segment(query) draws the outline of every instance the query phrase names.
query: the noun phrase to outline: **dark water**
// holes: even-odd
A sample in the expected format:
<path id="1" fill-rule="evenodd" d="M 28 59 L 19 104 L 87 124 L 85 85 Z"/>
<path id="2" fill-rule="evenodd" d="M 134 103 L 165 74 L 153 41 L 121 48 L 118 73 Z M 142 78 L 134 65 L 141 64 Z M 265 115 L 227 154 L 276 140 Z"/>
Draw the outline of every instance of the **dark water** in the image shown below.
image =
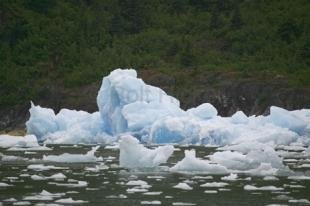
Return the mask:
<path id="1" fill-rule="evenodd" d="M 76 147 L 68 146 L 48 146 L 54 149 L 51 151 L 38 151 L 34 154 L 23 151 L 14 152 L 12 151 L 0 150 L 5 155 L 13 155 L 28 158 L 28 160 L 6 161 L 1 161 L 0 170 L 0 182 L 9 184 L 9 187 L 0 187 L 0 201 L 4 205 L 23 204 L 40 205 L 40 203 L 46 204 L 57 203 L 56 201 L 60 199 L 71 198 L 75 200 L 81 200 L 85 201 L 84 205 L 112 205 L 116 206 L 129 205 L 140 205 L 150 203 L 155 203 L 163 205 L 198 205 L 266 205 L 270 204 L 299 205 L 303 203 L 294 203 L 295 200 L 306 199 L 310 200 L 310 180 L 290 180 L 285 177 L 278 177 L 280 180 L 272 181 L 266 181 L 261 177 L 251 177 L 251 180 L 246 180 L 247 176 L 240 176 L 241 180 L 227 182 L 229 185 L 219 188 L 210 188 L 200 187 L 200 185 L 209 182 L 225 182 L 217 175 L 178 174 L 165 171 L 165 168 L 143 171 L 139 170 L 131 171 L 118 167 L 118 149 L 105 149 L 102 147 L 96 152 L 96 156 L 102 156 L 104 161 L 93 163 L 48 163 L 42 161 L 42 154 L 49 154 L 76 153 L 83 154 L 90 150 L 90 146 L 80 146 Z M 131 180 L 142 180 L 152 187 L 144 188 L 144 192 L 137 192 L 131 193 L 127 190 L 134 187 L 125 184 Z M 37 196 L 43 189 L 51 193 L 65 193 L 61 196 L 55 197 L 49 200 L 26 200 L 31 196 Z M 248 191 L 244 190 L 244 185 L 249 185 L 260 186 L 274 186 L 284 188 L 280 191 Z M 50 176 L 59 172 L 63 173 L 67 178 L 57 181 L 53 179 L 37 180 L 32 180 L 31 175 L 39 175 Z M 37 164 L 52 165 L 65 168 L 59 169 L 51 169 L 43 171 L 35 171 L 26 167 L 31 164 Z M 174 163 L 183 158 L 183 150 L 188 148 L 182 147 L 179 151 L 175 151 L 173 155 L 166 166 L 172 166 Z M 213 152 L 215 149 L 202 147 L 195 147 L 198 156 L 203 157 Z M 186 181 L 193 189 L 191 190 L 184 190 L 173 188 L 176 184 Z M 86 181 L 89 185 L 82 187 L 68 187 L 67 183 L 76 184 L 73 180 Z M 204 190 L 214 190 L 218 193 L 205 193 Z M 97 165 L 101 165 L 101 169 L 97 170 L 91 170 Z M 10 198 L 16 198 L 14 202 L 6 201 Z"/>

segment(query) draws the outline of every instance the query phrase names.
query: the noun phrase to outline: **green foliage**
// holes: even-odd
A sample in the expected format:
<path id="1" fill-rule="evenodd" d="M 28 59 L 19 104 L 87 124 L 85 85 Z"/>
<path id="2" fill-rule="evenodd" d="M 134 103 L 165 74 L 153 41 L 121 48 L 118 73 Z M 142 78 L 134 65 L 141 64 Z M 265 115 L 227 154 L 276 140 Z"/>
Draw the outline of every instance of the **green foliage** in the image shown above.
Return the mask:
<path id="1" fill-rule="evenodd" d="M 268 1 L 260 0 L 255 1 L 233 0 L 157 0 L 153 1 L 143 0 L 22 0 L 16 1 L 1 0 L 0 7 L 0 105 L 17 104 L 42 96 L 42 92 L 47 91 L 42 84 L 59 84 L 65 87 L 77 87 L 94 81 L 98 81 L 111 70 L 119 67 L 140 69 L 164 69 L 167 73 L 176 71 L 181 68 L 193 68 L 218 70 L 222 69 L 240 71 L 247 75 L 253 72 L 271 71 L 289 77 L 291 85 L 298 86 L 309 85 L 310 47 L 310 18 L 309 14 L 310 4 L 308 0 L 285 0 L 281 1 L 273 0 Z"/>

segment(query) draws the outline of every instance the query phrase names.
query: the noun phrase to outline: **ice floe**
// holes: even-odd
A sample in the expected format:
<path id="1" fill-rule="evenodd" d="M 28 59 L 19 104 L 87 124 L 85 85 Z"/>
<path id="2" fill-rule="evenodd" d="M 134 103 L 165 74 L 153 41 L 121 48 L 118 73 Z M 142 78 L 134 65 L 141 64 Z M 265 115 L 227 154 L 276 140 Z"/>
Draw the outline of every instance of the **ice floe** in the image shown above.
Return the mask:
<path id="1" fill-rule="evenodd" d="M 101 146 L 98 146 L 94 147 L 84 155 L 82 154 L 72 154 L 66 153 L 59 155 L 45 155 L 43 156 L 43 160 L 47 161 L 56 162 L 65 162 L 69 163 L 80 162 L 94 162 L 101 161 L 104 159 L 101 157 L 97 157 L 96 158 L 95 153 L 99 148 Z"/>
<path id="2" fill-rule="evenodd" d="M 141 144 L 139 142 L 137 139 L 129 135 L 121 136 L 120 149 L 119 161 L 121 167 L 131 168 L 148 167 L 154 167 L 166 162 L 173 152 L 173 146 L 169 145 L 157 147 L 156 149 L 149 149 L 145 147 Z"/>
<path id="3" fill-rule="evenodd" d="M 172 187 L 175 188 L 183 190 L 193 190 L 193 188 L 186 183 L 182 182 L 183 183 L 179 183 L 176 185 Z"/>
<path id="4" fill-rule="evenodd" d="M 65 198 L 63 199 L 59 199 L 55 201 L 56 203 L 67 204 L 81 204 L 88 203 L 88 201 L 80 200 L 75 200 L 71 198 Z"/>
<path id="5" fill-rule="evenodd" d="M 214 187 L 212 188 L 224 187 L 230 184 L 223 182 L 208 182 L 199 186 L 202 187 Z"/>
<path id="6" fill-rule="evenodd" d="M 214 164 L 207 160 L 203 160 L 196 157 L 196 153 L 195 150 L 185 150 L 185 155 L 184 159 L 180 161 L 170 169 L 170 171 L 175 172 L 186 172 L 205 173 L 220 174 L 224 174 L 228 173 L 228 171 L 225 167 L 218 164 Z"/>
<path id="7" fill-rule="evenodd" d="M 270 186 L 266 186 L 258 187 L 251 185 L 245 185 L 244 188 L 244 190 L 255 191 L 275 191 L 284 190 L 284 189 L 280 187 Z"/>
<path id="8" fill-rule="evenodd" d="M 39 145 L 37 141 L 37 137 L 34 135 L 18 136 L 4 135 L 0 135 L 0 148 L 20 147 L 38 147 Z"/>

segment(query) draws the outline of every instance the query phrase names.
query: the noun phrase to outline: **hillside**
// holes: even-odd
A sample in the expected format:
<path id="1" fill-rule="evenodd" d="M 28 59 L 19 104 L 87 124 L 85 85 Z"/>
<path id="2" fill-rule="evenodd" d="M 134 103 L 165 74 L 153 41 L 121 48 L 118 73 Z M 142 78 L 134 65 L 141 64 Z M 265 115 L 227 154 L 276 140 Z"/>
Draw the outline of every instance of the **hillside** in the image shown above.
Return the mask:
<path id="1" fill-rule="evenodd" d="M 263 113 L 270 104 L 279 104 L 288 108 L 301 108 L 309 105 L 310 67 L 310 3 L 306 0 L 259 0 L 255 1 L 243 0 L 168 0 L 164 1 L 130 0 L 117 1 L 109 0 L 42 0 L 38 1 L 26 0 L 13 1 L 3 0 L 0 4 L 0 111 L 2 121 L 6 115 L 28 108 L 30 100 L 58 109 L 64 105 L 93 111 L 94 107 L 88 104 L 89 91 L 85 93 L 85 98 L 79 99 L 84 88 L 91 88 L 94 96 L 103 76 L 116 68 L 134 68 L 143 76 L 145 72 L 159 75 L 157 80 L 149 80 L 156 85 L 165 88 L 170 93 L 179 97 L 185 108 L 207 100 L 215 102 L 222 114 L 227 115 L 238 109 L 244 109 L 248 113 Z M 226 105 L 231 108 L 228 112 L 223 107 L 223 101 L 216 100 L 213 96 L 227 95 L 227 88 L 235 88 L 235 92 L 230 92 L 227 101 L 238 102 L 235 98 L 242 93 L 250 93 L 254 99 L 240 107 L 234 103 Z M 199 91 L 209 94 L 209 98 L 192 101 L 191 93 L 200 96 Z M 273 100 L 272 95 L 280 92 L 286 102 Z M 173 85 L 167 88 L 165 78 Z M 259 100 L 257 108 L 251 104 Z M 251 90 L 240 90 L 240 86 Z M 208 92 L 211 88 L 217 92 Z M 144 75 L 147 82 L 149 75 Z M 235 87 L 230 85 L 240 85 Z"/>

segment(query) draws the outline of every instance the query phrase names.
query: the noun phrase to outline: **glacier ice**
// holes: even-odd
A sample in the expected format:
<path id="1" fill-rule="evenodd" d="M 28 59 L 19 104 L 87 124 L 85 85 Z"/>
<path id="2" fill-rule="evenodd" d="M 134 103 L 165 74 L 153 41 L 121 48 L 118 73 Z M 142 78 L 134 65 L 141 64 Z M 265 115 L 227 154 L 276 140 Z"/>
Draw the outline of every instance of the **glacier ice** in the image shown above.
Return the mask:
<path id="1" fill-rule="evenodd" d="M 38 147 L 40 146 L 35 135 L 27 135 L 23 137 L 21 136 L 2 135 L 1 135 L 0 136 L 0 148 L 6 148 L 19 147 L 17 148 L 26 147 L 28 148 L 33 147 Z"/>
<path id="2" fill-rule="evenodd" d="M 71 163 L 78 162 L 92 162 L 101 161 L 103 160 L 102 157 L 97 157 L 96 158 L 95 153 L 99 148 L 101 146 L 97 146 L 95 147 L 94 147 L 84 155 L 82 154 L 72 154 L 66 153 L 59 155 L 44 155 L 43 158 L 44 161 L 59 162 L 67 162 Z"/>
<path id="3" fill-rule="evenodd" d="M 172 155 L 174 147 L 170 145 L 161 146 L 156 148 L 157 149 L 149 149 L 145 147 L 141 144 L 139 142 L 137 139 L 129 135 L 125 135 L 121 137 L 120 144 L 120 150 L 119 159 L 120 165 L 121 167 L 130 168 L 153 167 L 155 167 L 163 163 L 166 163 L 169 157 Z"/>
<path id="4" fill-rule="evenodd" d="M 188 172 L 203 173 L 220 174 L 224 174 L 228 173 L 228 171 L 226 167 L 218 164 L 215 164 L 207 160 L 203 160 L 196 157 L 196 155 L 195 150 L 185 150 L 185 155 L 184 159 L 180 161 L 170 169 L 170 171 L 175 172 Z"/>
<path id="5" fill-rule="evenodd" d="M 167 115 L 174 115 L 183 113 L 179 106 L 179 101 L 172 97 L 167 95 L 164 91 L 159 88 L 148 85 L 145 84 L 142 79 L 137 78 L 137 74 L 136 71 L 131 69 L 127 70 L 116 69 L 108 76 L 103 78 L 102 85 L 98 93 L 97 100 L 100 113 L 103 120 L 103 124 L 105 129 L 108 134 L 113 135 L 129 131 L 137 131 L 149 126 L 151 124 L 157 119 Z"/>
<path id="6" fill-rule="evenodd" d="M 272 123 L 276 125 L 281 127 L 290 129 L 290 130 L 298 133 L 302 133 L 305 129 L 307 126 L 306 122 L 302 119 L 290 112 L 282 108 L 276 107 L 277 106 L 272 106 L 270 109 L 270 116 L 269 116 Z"/>
<path id="7" fill-rule="evenodd" d="M 218 113 L 216 109 L 212 104 L 208 103 L 204 103 L 194 108 L 188 109 L 186 112 L 191 115 L 199 118 L 203 120 L 211 119 L 212 118 L 216 116 L 217 116 Z"/>
<path id="8" fill-rule="evenodd" d="M 230 174 L 246 173 L 258 175 L 279 175 L 290 170 L 283 165 L 283 161 L 275 148 L 285 148 L 310 147 L 310 110 L 306 109 L 291 111 L 275 106 L 270 107 L 270 114 L 265 116 L 246 116 L 242 111 L 238 111 L 230 117 L 221 117 L 214 106 L 208 102 L 186 110 L 181 109 L 179 101 L 175 98 L 166 94 L 162 89 L 148 85 L 141 79 L 137 77 L 137 72 L 132 69 L 116 69 L 107 76 L 103 78 L 101 86 L 97 96 L 97 103 L 99 111 L 92 113 L 81 111 L 62 109 L 56 114 L 52 109 L 39 107 L 31 103 L 30 117 L 26 124 L 28 135 L 24 138 L 14 138 L 10 139 L 4 135 L 0 135 L 0 147 L 27 147 L 38 146 L 37 141 L 52 144 L 101 144 L 114 143 L 120 140 L 120 165 L 127 168 L 148 167 L 155 167 L 166 162 L 173 152 L 173 146 L 169 145 L 157 147 L 156 149 L 148 149 L 141 144 L 172 144 L 213 145 L 221 146 L 218 151 L 210 155 L 208 160 L 197 158 L 194 150 L 185 150 L 185 157 L 170 169 L 171 172 L 188 172 Z M 44 156 L 45 160 L 60 161 L 75 161 L 81 158 L 86 161 L 98 161 L 94 155 L 77 157 L 69 154 L 64 154 L 60 156 Z M 309 148 L 303 152 L 304 156 L 309 154 Z"/>
<path id="9" fill-rule="evenodd" d="M 103 79 L 97 98 L 98 112 L 90 113 L 82 111 L 63 109 L 57 114 L 51 109 L 45 108 L 31 104 L 30 117 L 26 124 L 28 133 L 36 135 L 39 141 L 54 144 L 76 144 L 80 143 L 93 144 L 104 144 L 117 141 L 119 136 L 129 133 L 145 143 L 163 144 L 167 143 L 223 145 L 242 142 L 246 140 L 264 143 L 281 144 L 287 145 L 295 141 L 310 136 L 310 109 L 290 111 L 274 106 L 270 107 L 270 116 L 252 116 L 248 117 L 240 110 L 230 117 L 221 117 L 214 106 L 209 103 L 204 103 L 186 111 L 180 108 L 180 104 L 177 99 L 166 94 L 162 89 L 148 85 L 141 79 L 137 77 L 137 72 L 132 69 L 116 69 Z"/>

